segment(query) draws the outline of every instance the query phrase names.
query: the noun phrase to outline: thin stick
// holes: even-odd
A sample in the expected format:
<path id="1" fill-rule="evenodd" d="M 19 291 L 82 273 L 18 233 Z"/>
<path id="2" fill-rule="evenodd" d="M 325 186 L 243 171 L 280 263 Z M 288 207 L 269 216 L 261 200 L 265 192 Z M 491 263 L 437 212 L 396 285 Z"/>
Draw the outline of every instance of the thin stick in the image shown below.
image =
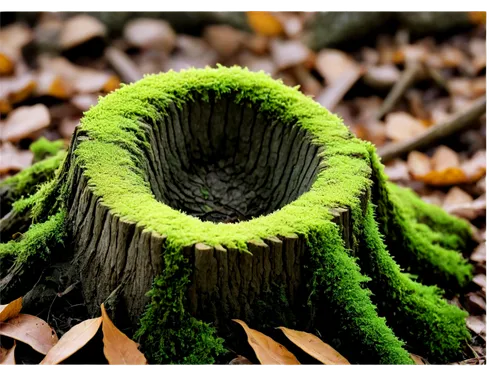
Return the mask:
<path id="1" fill-rule="evenodd" d="M 475 123 L 476 120 L 486 112 L 486 95 L 477 100 L 469 107 L 465 110 L 454 115 L 442 123 L 432 126 L 424 133 L 407 141 L 392 143 L 381 148 L 378 153 L 382 160 L 382 162 L 386 162 L 390 160 L 403 155 L 413 150 L 420 149 L 440 139 L 462 130 Z"/>
<path id="2" fill-rule="evenodd" d="M 127 83 L 134 82 L 142 78 L 142 75 L 134 62 L 130 58 L 127 54 L 116 48 L 111 46 L 106 49 L 105 54 L 106 59 L 119 75 L 123 81 Z"/>

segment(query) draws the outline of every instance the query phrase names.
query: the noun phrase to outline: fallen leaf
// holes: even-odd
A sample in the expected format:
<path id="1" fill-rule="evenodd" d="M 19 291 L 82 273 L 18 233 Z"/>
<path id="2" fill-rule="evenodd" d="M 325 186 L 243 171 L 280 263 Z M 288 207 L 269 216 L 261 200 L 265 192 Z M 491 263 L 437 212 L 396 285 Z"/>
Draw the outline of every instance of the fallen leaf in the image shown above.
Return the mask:
<path id="1" fill-rule="evenodd" d="M 229 57 L 236 53 L 243 43 L 245 37 L 244 33 L 228 25 L 210 25 L 205 28 L 203 32 L 203 36 L 209 45 L 210 45 L 223 57 Z"/>
<path id="2" fill-rule="evenodd" d="M 246 357 L 239 355 L 236 358 L 232 359 L 229 363 L 229 365 L 249 365 L 253 364 L 253 363 L 249 361 Z"/>
<path id="3" fill-rule="evenodd" d="M 411 151 L 408 156 L 407 163 L 409 171 L 414 177 L 419 176 L 424 176 L 431 172 L 431 163 L 430 159 L 427 155 L 422 153 L 418 151 Z"/>
<path id="4" fill-rule="evenodd" d="M 459 66 L 465 62 L 466 58 L 464 53 L 459 49 L 455 47 L 448 45 L 442 45 L 439 50 L 439 55 L 441 59 L 442 67 L 449 68 L 454 68 Z"/>
<path id="5" fill-rule="evenodd" d="M 327 85 L 319 94 L 316 101 L 332 112 L 334 110 L 336 105 L 343 99 L 345 95 L 359 78 L 360 76 L 360 72 L 355 70 L 350 70 L 337 79 L 335 83 Z"/>
<path id="6" fill-rule="evenodd" d="M 10 171 L 19 171 L 31 165 L 33 161 L 33 153 L 28 150 L 20 150 L 15 147 L 9 142 L 4 142 L 0 147 L 0 174 L 6 173 Z"/>
<path id="7" fill-rule="evenodd" d="M 452 207 L 456 205 L 460 205 L 466 203 L 472 202 L 473 200 L 472 196 L 465 192 L 457 186 L 453 186 L 450 190 L 446 196 L 443 203 L 443 207 L 446 209 Z"/>
<path id="8" fill-rule="evenodd" d="M 444 199 L 446 196 L 443 192 L 439 191 L 433 191 L 433 192 L 427 195 L 422 196 L 421 199 L 428 203 L 430 203 L 438 206 L 442 206 Z"/>
<path id="9" fill-rule="evenodd" d="M 19 314 L 18 316 L 0 324 L 0 334 L 12 338 L 30 345 L 33 349 L 42 354 L 47 354 L 50 349 L 59 341 L 54 330 L 44 321 L 36 316 L 25 314 Z"/>
<path id="10" fill-rule="evenodd" d="M 299 41 L 295 40 L 287 40 L 273 39 L 270 44 L 271 55 L 278 68 L 281 70 L 294 66 L 305 63 L 309 59 L 311 52 L 304 44 Z"/>
<path id="11" fill-rule="evenodd" d="M 272 12 L 262 11 L 247 11 L 246 13 L 247 21 L 252 30 L 259 34 L 267 36 L 278 36 L 283 34 L 284 30 L 283 26 L 280 21 L 278 17 Z"/>
<path id="12" fill-rule="evenodd" d="M 14 104 L 22 101 L 29 97 L 32 94 L 36 87 L 36 82 L 31 74 L 21 74 L 12 77 L 4 78 L 0 78 L 0 100 L 6 103 L 10 104 Z"/>
<path id="13" fill-rule="evenodd" d="M 389 88 L 393 86 L 399 79 L 401 75 L 400 71 L 395 65 L 391 64 L 384 64 L 386 65 L 372 66 L 368 67 L 363 77 L 364 82 L 368 85 L 375 88 L 380 89 Z"/>
<path id="14" fill-rule="evenodd" d="M 475 249 L 471 255 L 470 259 L 475 262 L 481 263 L 486 261 L 486 242 L 481 242 Z"/>
<path id="15" fill-rule="evenodd" d="M 96 18 L 92 16 L 84 14 L 80 14 L 70 18 L 65 21 L 60 32 L 59 41 L 60 46 L 64 49 L 70 49 L 86 42 L 94 38 L 104 38 L 107 34 L 105 26 Z"/>
<path id="16" fill-rule="evenodd" d="M 405 112 L 394 112 L 387 115 L 386 124 L 386 131 L 387 137 L 395 141 L 401 141 L 409 139 L 421 134 L 426 131 L 426 127 L 423 122 L 417 119 Z"/>
<path id="17" fill-rule="evenodd" d="M 263 35 L 255 34 L 249 35 L 251 36 L 246 37 L 243 43 L 245 47 L 246 48 L 250 51 L 258 55 L 262 55 L 266 53 L 268 50 L 270 38 L 267 37 Z"/>
<path id="18" fill-rule="evenodd" d="M 98 95 L 96 94 L 80 94 L 72 97 L 70 101 L 73 105 L 81 111 L 84 112 L 90 109 L 90 108 L 98 103 Z"/>
<path id="19" fill-rule="evenodd" d="M 483 274 L 479 274 L 474 276 L 472 281 L 483 289 L 486 290 L 486 276 Z"/>
<path id="20" fill-rule="evenodd" d="M 237 319 L 232 320 L 241 325 L 245 331 L 247 335 L 249 343 L 255 352 L 256 355 L 261 364 L 301 364 L 292 353 L 287 350 L 284 346 L 278 343 L 269 337 L 253 329 L 249 328 L 245 322 Z"/>
<path id="21" fill-rule="evenodd" d="M 137 18 L 128 22 L 125 27 L 123 33 L 125 39 L 130 45 L 144 49 L 153 48 L 160 49 L 169 52 L 174 48 L 176 40 L 176 34 L 168 22 L 163 20 L 148 18 Z"/>
<path id="22" fill-rule="evenodd" d="M 486 212 L 486 198 L 482 196 L 471 202 L 466 202 L 449 206 L 445 208 L 448 213 L 464 218 L 468 220 L 473 220 L 481 216 L 485 216 Z"/>
<path id="23" fill-rule="evenodd" d="M 50 123 L 50 114 L 47 107 L 42 104 L 35 104 L 37 105 L 19 107 L 10 113 L 7 119 L 0 129 L 0 139 L 4 141 L 16 141 L 33 136 L 39 131 L 47 127 Z"/>
<path id="24" fill-rule="evenodd" d="M 22 297 L 19 298 L 11 302 L 6 305 L 0 305 L 0 322 L 3 322 L 9 319 L 17 316 L 20 312 L 22 308 Z"/>
<path id="25" fill-rule="evenodd" d="M 427 365 L 428 363 L 424 358 L 418 355 L 410 353 L 411 358 L 412 358 L 415 363 L 415 364 L 420 365 Z"/>
<path id="26" fill-rule="evenodd" d="M 14 343 L 13 346 L 9 349 L 5 349 L 1 347 L 0 348 L 0 365 L 14 365 L 16 364 L 15 359 L 15 354 L 16 342 L 14 339 Z"/>
<path id="27" fill-rule="evenodd" d="M 481 150 L 476 152 L 472 158 L 462 163 L 461 167 L 467 177 L 469 182 L 475 182 L 482 178 L 486 172 L 486 150 Z"/>
<path id="28" fill-rule="evenodd" d="M 335 85 L 347 73 L 361 75 L 361 68 L 358 63 L 345 53 L 339 50 L 331 49 L 323 49 L 318 54 L 315 63 L 316 69 L 323 77 L 328 85 Z"/>
<path id="29" fill-rule="evenodd" d="M 350 364 L 345 357 L 344 357 L 334 349 L 316 336 L 312 334 L 283 327 L 279 327 L 288 339 L 307 353 L 324 364 L 335 365 L 345 365 Z"/>
<path id="30" fill-rule="evenodd" d="M 468 311 L 472 313 L 481 314 L 485 313 L 486 311 L 486 303 L 484 299 L 476 293 L 468 293 L 466 297 L 466 303 L 468 307 Z"/>
<path id="31" fill-rule="evenodd" d="M 407 164 L 402 159 L 397 159 L 390 162 L 385 165 L 385 172 L 388 177 L 390 181 L 400 181 L 409 180 L 410 178 L 409 172 Z"/>
<path id="32" fill-rule="evenodd" d="M 0 76 L 6 75 L 10 75 L 14 73 L 16 65 L 20 58 L 20 53 L 15 49 L 6 45 L 0 45 Z"/>
<path id="33" fill-rule="evenodd" d="M 69 117 L 63 119 L 58 126 L 58 130 L 63 137 L 63 138 L 70 139 L 75 129 L 79 124 L 81 119 L 77 118 L 73 118 Z"/>
<path id="34" fill-rule="evenodd" d="M 24 24 L 18 23 L 14 23 L 7 26 L 3 26 L 0 30 L 0 45 L 6 45 L 12 48 L 19 50 L 31 41 L 33 36 L 31 28 Z"/>
<path id="35" fill-rule="evenodd" d="M 66 99 L 70 97 L 71 92 L 70 88 L 59 75 L 51 71 L 43 70 L 36 77 L 36 87 L 35 94 L 39 96 L 45 95 L 61 99 Z"/>
<path id="36" fill-rule="evenodd" d="M 137 348 L 138 344 L 128 338 L 127 336 L 117 329 L 108 316 L 103 304 L 101 304 L 103 338 L 104 346 L 104 354 L 110 364 L 131 364 L 142 365 L 147 364 L 147 361 L 143 354 Z"/>
<path id="37" fill-rule="evenodd" d="M 86 320 L 76 325 L 63 335 L 56 345 L 52 347 L 44 358 L 40 363 L 42 365 L 54 365 L 63 361 L 83 347 L 94 337 L 101 325 L 103 318 L 99 317 L 100 318 L 90 319 Z"/>
<path id="38" fill-rule="evenodd" d="M 481 335 L 485 333 L 486 331 L 486 325 L 483 320 L 475 316 L 471 316 L 467 317 L 466 322 L 467 327 L 477 334 L 477 335 Z"/>

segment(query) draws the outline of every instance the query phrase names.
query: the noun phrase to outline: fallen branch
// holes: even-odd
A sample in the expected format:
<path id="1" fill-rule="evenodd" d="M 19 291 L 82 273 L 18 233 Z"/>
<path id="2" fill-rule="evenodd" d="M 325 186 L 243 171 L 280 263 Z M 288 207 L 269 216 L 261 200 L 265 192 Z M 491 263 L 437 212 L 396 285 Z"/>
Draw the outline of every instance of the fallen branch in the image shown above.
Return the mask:
<path id="1" fill-rule="evenodd" d="M 378 113 L 377 114 L 376 119 L 379 120 L 388 112 L 390 111 L 401 98 L 409 87 L 417 80 L 418 76 L 423 73 L 422 64 L 415 62 L 410 62 L 407 66 L 401 76 L 400 80 L 397 81 L 382 104 Z"/>
<path id="2" fill-rule="evenodd" d="M 462 130 L 471 125 L 481 116 L 486 112 L 486 97 L 484 96 L 477 100 L 469 107 L 465 110 L 454 115 L 443 123 L 432 126 L 424 133 L 407 141 L 401 142 L 393 143 L 381 148 L 378 153 L 381 158 L 383 163 L 407 153 L 413 150 L 420 149 L 440 139 Z"/>
<path id="3" fill-rule="evenodd" d="M 129 83 L 134 82 L 142 78 L 142 75 L 134 62 L 130 58 L 129 56 L 120 50 L 115 47 L 108 47 L 105 51 L 105 56 L 107 60 L 116 72 L 117 72 L 124 82 Z"/>

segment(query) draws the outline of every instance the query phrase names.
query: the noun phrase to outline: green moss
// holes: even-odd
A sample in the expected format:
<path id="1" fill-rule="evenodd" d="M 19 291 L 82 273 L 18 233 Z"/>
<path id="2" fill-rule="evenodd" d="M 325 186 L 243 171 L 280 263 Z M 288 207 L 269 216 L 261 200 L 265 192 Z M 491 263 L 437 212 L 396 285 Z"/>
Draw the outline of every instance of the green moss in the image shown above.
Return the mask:
<path id="1" fill-rule="evenodd" d="M 30 149 L 34 155 L 34 161 L 37 162 L 46 158 L 46 157 L 53 156 L 57 155 L 59 151 L 61 151 L 65 148 L 63 140 L 49 141 L 45 137 L 41 137 L 30 145 Z"/>
<path id="2" fill-rule="evenodd" d="M 163 273 L 156 278 L 150 294 L 151 302 L 145 312 L 136 335 L 151 362 L 164 363 L 212 363 L 224 350 L 213 326 L 191 316 L 185 309 L 190 270 L 182 253 L 183 248 L 198 242 L 224 246 L 232 251 L 247 251 L 246 242 L 272 236 L 297 234 L 307 239 L 310 251 L 305 281 L 310 292 L 309 308 L 317 330 L 352 362 L 371 363 L 412 363 L 402 338 L 412 347 L 436 357 L 452 358 L 459 351 L 467 337 L 463 331 L 464 315 L 439 298 L 436 290 L 413 282 L 401 272 L 386 250 L 369 208 L 367 216 L 358 198 L 367 194 L 377 206 L 378 220 L 392 255 L 407 271 L 416 273 L 425 281 L 446 282 L 453 286 L 463 286 L 470 277 L 470 268 L 459 254 L 469 234 L 462 223 L 441 212 L 437 213 L 416 199 L 401 198 L 402 192 L 388 184 L 373 146 L 354 137 L 337 117 L 309 98 L 262 73 L 250 73 L 246 69 L 220 67 L 216 69 L 191 70 L 149 76 L 131 85 L 127 85 L 100 100 L 98 104 L 86 113 L 74 138 L 72 149 L 56 178 L 47 183 L 34 195 L 16 203 L 16 210 L 32 208 L 33 218 L 41 222 L 61 208 L 70 197 L 70 181 L 75 168 L 81 168 L 93 192 L 112 213 L 166 236 Z M 145 126 L 157 127 L 171 102 L 180 107 L 187 100 L 231 95 L 239 103 L 255 107 L 288 126 L 295 124 L 307 130 L 313 142 L 321 146 L 322 167 L 310 190 L 291 203 L 268 215 L 237 223 L 221 223 L 205 222 L 174 209 L 156 200 L 147 181 L 144 149 L 149 147 Z M 352 249 L 347 249 L 340 236 L 338 227 L 332 223 L 331 208 L 349 207 L 352 217 Z M 46 236 L 50 231 L 58 232 L 61 228 L 48 226 L 38 234 L 35 225 L 25 236 Z M 409 322 L 414 325 L 407 334 L 401 327 Z M 401 313 L 396 319 L 388 315 L 392 308 Z M 21 254 L 24 250 L 12 246 L 8 252 Z M 359 265 L 352 254 L 360 251 Z M 434 231 L 447 236 L 443 241 Z M 421 324 L 423 332 L 413 333 Z"/>

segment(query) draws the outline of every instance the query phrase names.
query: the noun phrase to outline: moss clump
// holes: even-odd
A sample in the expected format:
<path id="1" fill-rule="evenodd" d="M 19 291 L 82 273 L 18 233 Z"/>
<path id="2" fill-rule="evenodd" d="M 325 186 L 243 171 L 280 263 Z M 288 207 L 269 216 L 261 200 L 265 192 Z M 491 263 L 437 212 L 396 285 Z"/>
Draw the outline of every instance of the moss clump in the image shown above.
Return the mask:
<path id="1" fill-rule="evenodd" d="M 219 67 L 149 76 L 134 84 L 126 86 L 100 100 L 98 105 L 87 112 L 73 139 L 71 150 L 57 176 L 34 195 L 18 203 L 18 209 L 31 208 L 37 221 L 49 220 L 50 215 L 70 207 L 75 187 L 73 179 L 81 172 L 92 195 L 119 218 L 164 236 L 164 270 L 156 278 L 149 294 L 151 301 L 145 312 L 136 335 L 150 361 L 161 363 L 212 363 L 224 350 L 213 326 L 190 315 L 186 308 L 191 269 L 182 250 L 196 243 L 224 247 L 230 251 L 249 252 L 247 243 L 277 236 L 299 236 L 308 242 L 304 281 L 309 294 L 308 305 L 312 326 L 316 330 L 353 362 L 368 363 L 411 363 L 408 348 L 419 354 L 428 355 L 438 361 L 457 357 L 468 338 L 463 313 L 439 298 L 437 290 L 412 281 L 402 273 L 392 256 L 408 271 L 417 273 L 425 282 L 445 282 L 457 288 L 466 284 L 471 270 L 459 253 L 470 235 L 461 222 L 441 213 L 434 215 L 431 208 L 415 198 L 409 203 L 397 197 L 403 193 L 388 184 L 373 146 L 354 137 L 337 117 L 309 98 L 262 73 L 251 73 L 244 69 Z M 311 188 L 290 203 L 272 213 L 236 223 L 218 223 L 203 221 L 160 202 L 155 196 L 147 176 L 147 151 L 152 148 L 150 130 L 159 127 L 172 106 L 179 108 L 196 100 L 220 100 L 227 97 L 288 127 L 297 126 L 306 131 L 313 144 L 321 147 L 321 168 Z M 352 240 L 350 248 L 342 241 L 341 228 L 332 223 L 334 208 L 347 208 L 351 215 L 349 229 Z M 47 226 L 42 234 L 35 233 L 33 227 L 26 235 L 41 236 L 61 230 Z M 21 260 L 22 249 L 11 247 L 8 254 L 17 253 Z M 367 201 L 377 205 L 377 228 L 372 207 Z M 445 240 L 437 240 L 434 230 L 447 235 Z M 26 243 L 28 254 L 38 249 Z M 424 231 L 429 237 L 422 241 Z M 237 316 L 224 316 L 228 320 Z"/>
<path id="2" fill-rule="evenodd" d="M 33 153 L 35 162 L 45 159 L 47 157 L 54 156 L 58 154 L 58 152 L 63 150 L 65 146 L 64 145 L 64 141 L 60 140 L 50 141 L 44 137 L 41 137 L 30 145 L 30 149 Z"/>

